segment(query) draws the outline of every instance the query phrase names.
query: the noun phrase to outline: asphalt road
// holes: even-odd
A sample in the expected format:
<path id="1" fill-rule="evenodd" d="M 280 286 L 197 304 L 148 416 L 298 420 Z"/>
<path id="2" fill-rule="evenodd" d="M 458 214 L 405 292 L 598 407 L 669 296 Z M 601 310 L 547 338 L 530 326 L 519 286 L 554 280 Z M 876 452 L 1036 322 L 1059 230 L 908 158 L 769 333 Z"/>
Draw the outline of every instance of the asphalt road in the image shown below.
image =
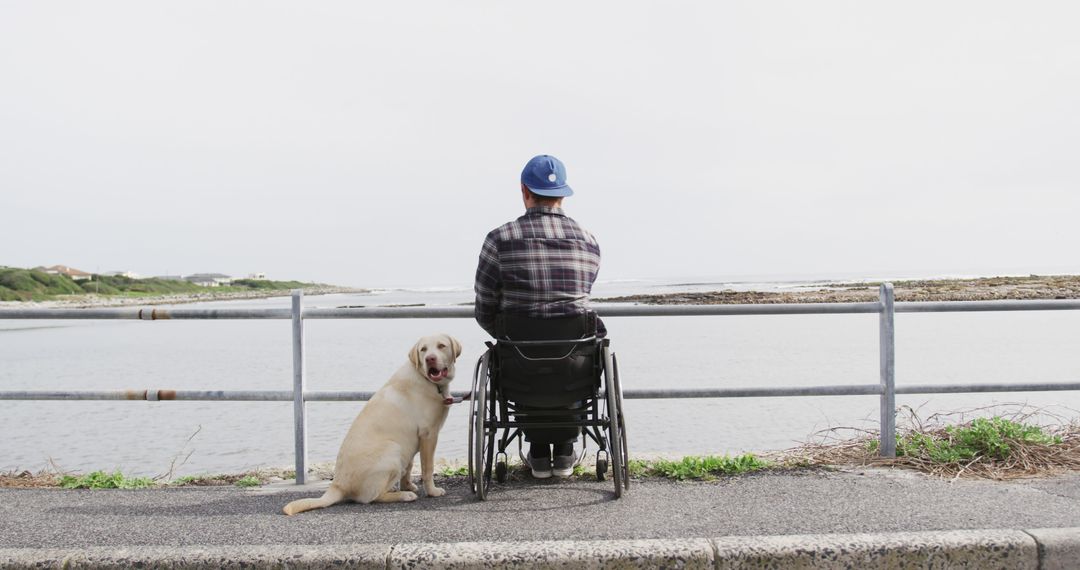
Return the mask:
<path id="1" fill-rule="evenodd" d="M 834 472 L 762 473 L 709 482 L 681 483 L 658 480 L 635 481 L 630 493 L 614 501 L 611 484 L 585 481 L 527 481 L 496 487 L 487 502 L 477 502 L 461 479 L 446 483 L 447 495 L 406 504 L 376 505 L 343 504 L 289 518 L 280 513 L 283 505 L 296 498 L 319 495 L 319 491 L 296 492 L 295 488 L 254 491 L 230 487 L 85 491 L 0 489 L 0 548 L 67 548 L 93 546 L 285 545 L 492 541 L 668 538 L 979 529 L 1080 527 L 1080 473 L 1023 482 L 945 481 L 907 472 L 876 470 Z"/>

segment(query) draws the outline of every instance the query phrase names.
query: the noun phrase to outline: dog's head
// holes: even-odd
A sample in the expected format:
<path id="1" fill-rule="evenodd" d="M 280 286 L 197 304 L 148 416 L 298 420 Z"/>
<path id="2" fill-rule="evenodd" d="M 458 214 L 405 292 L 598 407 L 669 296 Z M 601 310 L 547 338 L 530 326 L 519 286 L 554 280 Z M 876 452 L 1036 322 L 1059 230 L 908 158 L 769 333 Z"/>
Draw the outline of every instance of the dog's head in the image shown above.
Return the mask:
<path id="1" fill-rule="evenodd" d="M 421 337 L 409 352 L 409 359 L 413 365 L 424 378 L 436 384 L 441 385 L 448 383 L 453 379 L 455 371 L 454 365 L 456 358 L 462 353 L 462 347 L 460 342 L 451 336 L 444 334 Z"/>

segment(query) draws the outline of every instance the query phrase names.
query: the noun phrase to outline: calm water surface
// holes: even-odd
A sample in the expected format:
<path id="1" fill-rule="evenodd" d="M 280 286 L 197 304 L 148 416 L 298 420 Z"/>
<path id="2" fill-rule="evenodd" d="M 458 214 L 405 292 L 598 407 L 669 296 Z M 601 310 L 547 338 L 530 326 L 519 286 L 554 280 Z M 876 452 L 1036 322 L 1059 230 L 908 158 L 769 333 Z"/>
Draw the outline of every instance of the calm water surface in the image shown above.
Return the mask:
<path id="1" fill-rule="evenodd" d="M 0 321 L 0 390 L 245 389 L 290 390 L 292 382 L 290 324 L 286 321 Z M 157 475 L 186 459 L 174 474 L 232 472 L 263 466 L 292 466 L 292 403 L 262 402 L 0 402 L 0 470 L 39 469 L 53 462 L 65 470 L 120 469 L 134 474 Z M 653 387 L 694 388 L 876 383 L 878 379 L 877 314 L 658 318 L 612 318 L 607 320 L 626 389 Z M 948 314 L 901 314 L 897 316 L 897 384 L 1044 381 L 1076 381 L 1080 375 L 1080 311 Z M 876 427 L 878 400 L 875 396 L 626 401 L 631 452 L 714 453 L 784 449 L 805 441 L 815 431 L 834 426 Z M 402 364 L 416 337 L 446 331 L 465 344 L 454 389 L 465 390 L 486 334 L 466 319 L 307 321 L 308 388 L 312 390 L 375 390 Z M 901 396 L 897 402 L 919 408 L 922 414 L 1009 402 L 1051 407 L 1074 418 L 1080 415 L 1080 394 L 1074 392 Z M 363 403 L 309 403 L 310 461 L 333 461 L 342 437 Z M 325 307 L 406 303 L 451 304 L 471 300 L 467 290 L 434 290 L 309 297 L 306 305 Z M 467 407 L 453 407 L 441 437 L 437 455 L 448 458 L 465 458 Z M 288 297 L 263 300 L 207 303 L 187 307 L 289 307 Z M 610 285 L 598 295 L 642 292 L 641 284 Z"/>

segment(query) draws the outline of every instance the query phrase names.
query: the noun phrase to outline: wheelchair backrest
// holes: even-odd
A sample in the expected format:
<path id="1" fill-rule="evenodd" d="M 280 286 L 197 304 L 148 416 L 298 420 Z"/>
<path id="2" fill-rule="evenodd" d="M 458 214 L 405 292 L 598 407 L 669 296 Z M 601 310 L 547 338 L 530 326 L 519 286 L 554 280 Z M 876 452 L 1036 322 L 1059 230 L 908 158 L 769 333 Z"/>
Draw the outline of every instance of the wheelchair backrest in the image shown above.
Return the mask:
<path id="1" fill-rule="evenodd" d="M 497 387 L 509 401 L 530 406 L 547 407 L 567 406 L 594 397 L 599 389 L 600 374 L 599 363 L 599 342 L 596 338 L 596 317 L 593 312 L 578 316 L 541 319 L 508 314 L 499 315 L 496 325 L 497 339 L 495 350 Z"/>

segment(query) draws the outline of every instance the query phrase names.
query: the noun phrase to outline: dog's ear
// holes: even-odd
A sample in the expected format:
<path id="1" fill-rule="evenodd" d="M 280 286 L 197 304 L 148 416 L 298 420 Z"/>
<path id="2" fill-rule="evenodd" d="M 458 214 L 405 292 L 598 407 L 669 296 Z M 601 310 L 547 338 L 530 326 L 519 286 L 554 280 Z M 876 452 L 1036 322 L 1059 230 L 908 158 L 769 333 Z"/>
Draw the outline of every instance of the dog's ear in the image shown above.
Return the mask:
<path id="1" fill-rule="evenodd" d="M 462 352 L 462 346 L 460 342 L 455 338 L 449 335 L 446 335 L 450 342 L 453 352 L 455 358 L 459 357 Z"/>
<path id="2" fill-rule="evenodd" d="M 409 350 L 408 357 L 414 367 L 419 368 L 420 366 L 420 359 L 419 350 L 420 340 Z"/>

